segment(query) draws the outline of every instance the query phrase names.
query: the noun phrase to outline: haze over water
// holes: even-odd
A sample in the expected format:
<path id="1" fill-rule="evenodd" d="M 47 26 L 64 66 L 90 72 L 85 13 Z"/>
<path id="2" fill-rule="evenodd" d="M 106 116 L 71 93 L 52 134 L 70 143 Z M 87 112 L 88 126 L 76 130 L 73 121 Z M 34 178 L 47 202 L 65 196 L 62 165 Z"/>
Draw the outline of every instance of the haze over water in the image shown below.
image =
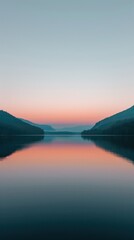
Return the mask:
<path id="1" fill-rule="evenodd" d="M 1 239 L 27 239 L 31 237 L 33 239 L 133 239 L 134 235 L 134 169 L 133 161 L 134 157 L 134 152 L 131 150 L 131 158 L 124 157 L 122 149 L 117 147 L 118 156 L 111 144 L 111 150 L 107 151 L 103 147 L 98 147 L 92 140 L 85 140 L 78 136 L 74 137 L 47 137 L 40 141 L 30 145 L 14 143 L 11 150 L 11 143 L 9 155 L 9 144 L 1 145 L 0 154 L 2 157 L 0 163 L 0 190 L 1 194 L 0 213 L 0 235 Z M 129 157 L 129 148 L 126 151 Z"/>

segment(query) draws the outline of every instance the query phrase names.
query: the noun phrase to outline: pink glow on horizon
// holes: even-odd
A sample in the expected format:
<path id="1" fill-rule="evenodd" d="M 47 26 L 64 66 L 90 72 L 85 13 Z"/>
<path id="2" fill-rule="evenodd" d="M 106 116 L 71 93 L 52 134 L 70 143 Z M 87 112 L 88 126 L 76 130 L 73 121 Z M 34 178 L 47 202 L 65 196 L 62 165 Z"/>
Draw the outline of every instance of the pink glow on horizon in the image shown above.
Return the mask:
<path id="1" fill-rule="evenodd" d="M 56 109 L 52 111 L 52 108 L 51 110 L 47 110 L 43 112 L 42 113 L 41 109 L 36 109 L 35 111 L 32 109 L 17 109 L 19 108 L 13 109 L 6 109 L 6 111 L 15 116 L 19 118 L 23 118 L 31 121 L 39 123 L 54 124 L 93 124 L 105 118 L 124 110 L 125 109 L 118 106 L 115 108 L 103 108 L 93 109 L 93 108 L 88 110 L 88 111 L 84 109 L 80 111 L 77 109 L 70 109 L 58 110 Z"/>

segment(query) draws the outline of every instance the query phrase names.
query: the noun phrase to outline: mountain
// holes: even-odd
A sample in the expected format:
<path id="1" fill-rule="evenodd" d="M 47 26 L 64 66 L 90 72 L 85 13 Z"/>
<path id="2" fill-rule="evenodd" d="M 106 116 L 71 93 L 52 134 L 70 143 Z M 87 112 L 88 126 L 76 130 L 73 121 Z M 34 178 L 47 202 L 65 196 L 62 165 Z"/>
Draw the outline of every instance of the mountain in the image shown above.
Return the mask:
<path id="1" fill-rule="evenodd" d="M 105 134 L 112 135 L 134 135 L 134 106 L 132 106 L 132 107 L 128 109 L 114 115 L 103 120 L 102 120 L 95 124 L 95 126 L 90 130 L 84 131 L 83 130 L 82 135 L 87 135 L 96 134 L 101 135 Z"/>
<path id="2" fill-rule="evenodd" d="M 6 136 L 23 135 L 44 135 L 44 132 L 41 128 L 33 126 L 25 122 L 2 110 L 0 110 L 0 135 L 3 136 L 3 135 Z"/>
<path id="3" fill-rule="evenodd" d="M 51 132 L 53 131 L 47 131 L 45 132 L 45 136 L 51 136 L 49 135 L 54 136 L 67 136 L 71 135 L 69 136 L 74 135 L 80 135 L 80 133 L 78 132 L 62 131 L 57 131 L 59 130 L 55 131 Z"/>
<path id="4" fill-rule="evenodd" d="M 75 126 L 68 126 L 63 128 L 59 128 L 58 131 L 62 132 L 61 131 L 65 132 L 63 131 L 68 132 L 75 132 L 80 133 L 84 130 L 87 129 L 91 129 L 92 127 L 92 125 L 79 125 Z"/>
<path id="5" fill-rule="evenodd" d="M 54 128 L 49 125 L 41 124 L 34 123 L 30 121 L 23 119 L 21 119 L 22 121 L 36 127 L 38 127 L 44 130 L 45 131 L 50 131 L 54 132 L 56 130 Z"/>

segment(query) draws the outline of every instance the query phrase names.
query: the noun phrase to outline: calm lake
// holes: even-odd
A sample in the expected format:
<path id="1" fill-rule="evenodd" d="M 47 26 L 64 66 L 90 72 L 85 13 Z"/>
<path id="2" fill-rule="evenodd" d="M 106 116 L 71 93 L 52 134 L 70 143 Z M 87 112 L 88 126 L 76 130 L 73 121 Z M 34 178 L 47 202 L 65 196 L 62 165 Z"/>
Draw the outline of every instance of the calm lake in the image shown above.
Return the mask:
<path id="1" fill-rule="evenodd" d="M 73 136 L 59 137 L 50 136 L 43 139 L 31 140 L 23 139 L 0 142 L 0 239 L 19 239 L 64 239 L 72 240 L 79 239 L 89 239 L 93 240 L 100 239 L 126 239 L 124 240 L 134 239 L 134 149 L 133 144 L 128 144 L 134 139 L 126 140 L 121 145 L 120 141 L 99 138 L 95 139 L 84 139 L 80 136 Z"/>

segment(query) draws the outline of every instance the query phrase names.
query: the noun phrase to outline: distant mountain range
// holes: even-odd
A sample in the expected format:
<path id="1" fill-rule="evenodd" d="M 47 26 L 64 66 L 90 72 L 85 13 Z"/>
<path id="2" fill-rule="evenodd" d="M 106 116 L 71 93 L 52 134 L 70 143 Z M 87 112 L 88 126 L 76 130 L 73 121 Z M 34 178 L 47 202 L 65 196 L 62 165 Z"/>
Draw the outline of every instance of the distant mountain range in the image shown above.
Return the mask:
<path id="1" fill-rule="evenodd" d="M 44 135 L 44 131 L 40 128 L 27 123 L 2 110 L 0 112 L 0 136 L 7 136 L 24 135 Z"/>
<path id="2" fill-rule="evenodd" d="M 24 119 L 20 119 L 23 121 L 33 126 L 39 127 L 44 130 L 46 134 L 51 134 L 49 135 L 53 134 L 62 135 L 66 134 L 64 135 L 68 134 L 67 135 L 71 134 L 69 135 L 80 133 L 84 130 L 87 129 L 91 129 L 93 125 L 82 125 L 68 126 L 60 128 L 58 127 L 59 128 L 55 128 L 50 125 L 41 124 L 35 123 L 32 122 Z"/>
<path id="3" fill-rule="evenodd" d="M 95 124 L 95 125 L 92 129 L 83 131 L 82 134 L 83 135 L 134 135 L 134 106 L 132 106 L 132 107 L 128 109 L 114 115 L 110 117 L 104 119 Z"/>
<path id="4" fill-rule="evenodd" d="M 49 125 L 44 124 L 40 124 L 34 123 L 30 121 L 23 119 L 16 118 L 16 117 L 6 112 L 7 111 L 0 110 L 0 136 L 6 136 L 25 135 L 44 135 L 44 131 L 45 133 L 45 135 L 54 135 L 52 134 L 61 135 L 75 135 L 81 133 L 84 129 L 88 129 L 91 128 L 91 125 L 85 125 L 73 126 L 69 126 L 62 128 L 58 128 L 56 129 Z"/>
<path id="5" fill-rule="evenodd" d="M 55 130 L 52 126 L 48 125 L 42 124 L 33 123 L 33 122 L 23 119 L 21 119 L 22 121 L 36 127 L 38 127 L 44 130 L 45 131 L 54 132 Z"/>
<path id="6" fill-rule="evenodd" d="M 76 126 L 68 126 L 63 128 L 59 128 L 58 131 L 59 131 L 62 132 L 60 131 L 65 132 L 75 132 L 80 133 L 84 130 L 87 129 L 91 129 L 93 125 L 78 125 Z"/>
<path id="7" fill-rule="evenodd" d="M 132 106 L 132 107 L 128 109 L 104 119 L 95 124 L 94 128 L 90 125 L 76 126 L 66 127 L 58 129 L 57 130 L 49 125 L 41 124 L 34 123 L 27 120 L 17 118 L 14 116 L 2 110 L 0 112 L 0 136 L 4 136 L 25 135 L 42 135 L 46 134 L 69 135 L 78 134 L 82 131 L 82 136 L 95 135 L 134 135 L 134 106 Z M 83 129 L 89 129 L 84 131 L 83 130 Z"/>
<path id="8" fill-rule="evenodd" d="M 45 136 L 51 136 L 49 135 L 54 136 L 59 136 L 57 135 L 62 136 L 67 136 L 71 135 L 69 136 L 74 135 L 80 135 L 80 132 L 75 132 L 65 131 L 61 131 L 55 130 L 57 131 L 45 131 Z"/>

